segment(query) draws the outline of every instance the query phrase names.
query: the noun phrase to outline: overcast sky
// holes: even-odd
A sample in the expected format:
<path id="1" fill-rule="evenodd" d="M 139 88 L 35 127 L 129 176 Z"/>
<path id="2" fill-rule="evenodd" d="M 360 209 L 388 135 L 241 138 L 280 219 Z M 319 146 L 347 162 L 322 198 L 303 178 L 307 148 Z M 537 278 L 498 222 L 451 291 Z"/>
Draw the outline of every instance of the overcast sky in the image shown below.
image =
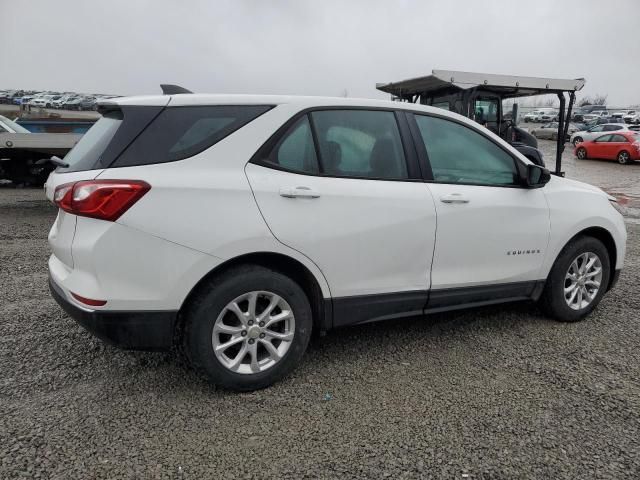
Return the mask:
<path id="1" fill-rule="evenodd" d="M 550 77 L 584 77 L 588 81 L 581 95 L 607 94 L 610 107 L 640 104 L 640 0 L 591 0 L 399 1 L 353 0 L 230 1 L 128 0 L 88 1 L 84 0 L 30 1 L 0 0 L 0 59 L 0 88 L 48 89 L 123 94 L 159 93 L 159 83 L 176 83 L 201 93 L 266 93 L 341 96 L 386 98 L 375 89 L 375 83 L 393 81 L 429 74 L 433 68 Z"/>

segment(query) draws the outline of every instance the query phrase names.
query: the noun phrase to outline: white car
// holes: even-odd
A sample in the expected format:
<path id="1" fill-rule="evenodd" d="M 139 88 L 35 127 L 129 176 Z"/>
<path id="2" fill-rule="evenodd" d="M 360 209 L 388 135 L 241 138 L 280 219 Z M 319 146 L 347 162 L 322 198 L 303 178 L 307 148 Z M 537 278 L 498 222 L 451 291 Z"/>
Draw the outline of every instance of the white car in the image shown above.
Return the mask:
<path id="1" fill-rule="evenodd" d="M 572 134 L 570 138 L 570 141 L 574 146 L 581 142 L 586 141 L 592 140 L 598 137 L 604 132 L 622 131 L 626 131 L 630 130 L 625 124 L 621 123 L 608 123 L 597 125 L 592 127 L 587 130 L 582 131 L 578 131 Z"/>
<path id="2" fill-rule="evenodd" d="M 623 117 L 625 123 L 630 124 L 640 124 L 640 112 L 635 112 L 628 114 Z"/>
<path id="3" fill-rule="evenodd" d="M 541 117 L 542 116 L 544 112 L 538 111 L 535 111 L 525 114 L 523 118 L 525 123 L 532 122 L 539 122 Z"/>
<path id="4" fill-rule="evenodd" d="M 36 107 L 49 108 L 51 107 L 54 100 L 53 97 L 49 96 L 44 96 L 40 97 L 36 97 L 30 100 L 29 104 Z"/>
<path id="5" fill-rule="evenodd" d="M 437 108 L 407 103 L 337 98 L 182 94 L 112 99 L 100 103 L 101 118 L 66 157 L 45 184 L 46 195 L 60 208 L 48 239 L 53 252 L 48 263 L 52 295 L 67 312 L 97 336 L 126 348 L 163 350 L 179 344 L 190 361 L 214 383 L 232 390 L 265 388 L 298 366 L 312 334 L 352 324 L 515 301 L 539 301 L 545 313 L 561 321 L 578 321 L 590 313 L 616 281 L 625 258 L 626 229 L 614 199 L 594 186 L 550 175 L 489 130 L 460 115 Z"/>

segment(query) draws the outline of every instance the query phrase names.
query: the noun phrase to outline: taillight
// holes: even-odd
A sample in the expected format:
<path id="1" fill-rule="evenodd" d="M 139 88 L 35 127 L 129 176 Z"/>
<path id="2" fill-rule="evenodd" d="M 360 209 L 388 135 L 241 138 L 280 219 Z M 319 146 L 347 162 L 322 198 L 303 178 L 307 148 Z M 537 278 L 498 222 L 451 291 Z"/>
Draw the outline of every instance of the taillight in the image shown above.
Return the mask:
<path id="1" fill-rule="evenodd" d="M 143 196 L 151 187 L 147 182 L 134 180 L 92 180 L 60 185 L 56 189 L 54 195 L 54 201 L 58 207 L 67 212 L 77 215 L 111 221 L 115 221 Z"/>

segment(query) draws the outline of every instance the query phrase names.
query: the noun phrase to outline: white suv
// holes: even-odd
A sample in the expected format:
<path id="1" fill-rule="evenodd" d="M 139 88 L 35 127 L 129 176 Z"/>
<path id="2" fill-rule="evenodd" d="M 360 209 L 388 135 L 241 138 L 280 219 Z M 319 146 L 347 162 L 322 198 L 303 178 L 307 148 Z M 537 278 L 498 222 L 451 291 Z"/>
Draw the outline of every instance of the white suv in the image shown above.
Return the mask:
<path id="1" fill-rule="evenodd" d="M 64 159 L 67 164 L 51 174 L 45 187 L 47 195 L 60 209 L 48 239 L 53 251 L 49 263 L 51 293 L 62 307 L 95 335 L 125 348 L 162 350 L 176 346 L 216 384 L 244 391 L 264 387 L 285 376 L 300 362 L 312 334 L 346 325 L 519 300 L 538 301 L 549 315 L 563 321 L 577 321 L 593 310 L 617 279 L 625 256 L 626 230 L 613 198 L 593 186 L 549 175 L 487 129 L 462 116 L 440 109 L 407 103 L 325 98 L 181 94 L 113 99 L 100 103 L 103 116 Z"/>

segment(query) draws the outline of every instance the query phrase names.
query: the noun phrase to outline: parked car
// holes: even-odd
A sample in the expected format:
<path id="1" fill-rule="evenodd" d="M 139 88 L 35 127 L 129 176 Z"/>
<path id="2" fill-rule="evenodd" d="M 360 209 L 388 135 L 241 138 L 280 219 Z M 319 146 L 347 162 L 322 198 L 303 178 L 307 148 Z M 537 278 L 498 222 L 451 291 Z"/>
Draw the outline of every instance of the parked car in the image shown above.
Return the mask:
<path id="1" fill-rule="evenodd" d="M 96 106 L 96 101 L 95 97 L 83 97 L 80 102 L 79 107 L 80 110 L 93 110 Z"/>
<path id="2" fill-rule="evenodd" d="M 26 96 L 18 97 L 14 97 L 13 102 L 14 104 L 19 105 L 28 104 L 28 102 L 34 97 L 30 95 L 24 95 Z"/>
<path id="3" fill-rule="evenodd" d="M 624 116 L 623 119 L 625 123 L 630 124 L 640 124 L 640 112 L 634 111 L 630 111 L 630 113 Z"/>
<path id="4" fill-rule="evenodd" d="M 600 136 L 604 132 L 623 131 L 627 131 L 631 130 L 624 124 L 618 123 L 605 123 L 607 124 L 596 125 L 592 127 L 585 131 L 578 131 L 571 135 L 570 141 L 574 146 L 579 143 L 586 141 L 592 140 Z"/>
<path id="5" fill-rule="evenodd" d="M 546 313 L 561 321 L 577 321 L 588 315 L 617 280 L 625 255 L 626 227 L 613 198 L 594 186 L 551 175 L 490 131 L 460 115 L 430 106 L 373 100 L 179 94 L 115 99 L 104 102 L 103 116 L 48 178 L 44 192 L 60 209 L 48 239 L 52 249 L 49 265 L 51 294 L 68 313 L 100 337 L 124 347 L 161 350 L 180 344 L 193 364 L 218 385 L 239 391 L 266 387 L 291 372 L 301 361 L 312 332 L 371 321 L 518 300 L 538 300 Z"/>
<path id="6" fill-rule="evenodd" d="M 591 113 L 595 111 L 608 111 L 608 107 L 604 105 L 584 105 L 580 107 L 579 108 L 585 113 Z"/>
<path id="7" fill-rule="evenodd" d="M 35 97 L 30 100 L 29 104 L 33 106 L 45 108 L 52 108 L 54 100 L 56 100 L 60 96 L 50 95 L 45 95 L 43 96 Z"/>
<path id="8" fill-rule="evenodd" d="M 63 105 L 63 108 L 67 110 L 81 110 L 82 97 L 71 97 L 73 98 L 69 98 Z"/>
<path id="9" fill-rule="evenodd" d="M 534 122 L 539 122 L 542 115 L 542 112 L 538 111 L 533 111 L 524 115 L 524 121 L 525 123 Z"/>
<path id="10" fill-rule="evenodd" d="M 532 135 L 539 139 L 547 139 L 556 140 L 558 136 L 558 122 L 551 122 L 531 130 Z M 576 124 L 570 123 L 568 129 L 567 134 L 569 136 L 578 131 Z"/>
<path id="11" fill-rule="evenodd" d="M 576 158 L 583 159 L 589 158 L 598 159 L 616 160 L 621 164 L 628 164 L 634 161 L 640 160 L 640 137 L 637 132 L 629 131 L 622 131 L 618 133 L 608 134 L 602 135 L 592 140 L 576 144 L 575 151 Z"/>
<path id="12" fill-rule="evenodd" d="M 559 113 L 556 111 L 546 111 L 542 113 L 543 114 L 539 117 L 539 121 L 544 122 L 557 122 Z"/>
<path id="13" fill-rule="evenodd" d="M 63 95 L 59 97 L 59 98 L 52 101 L 52 108 L 54 108 L 58 109 L 63 108 L 67 101 L 71 99 L 72 97 L 67 95 Z"/>

